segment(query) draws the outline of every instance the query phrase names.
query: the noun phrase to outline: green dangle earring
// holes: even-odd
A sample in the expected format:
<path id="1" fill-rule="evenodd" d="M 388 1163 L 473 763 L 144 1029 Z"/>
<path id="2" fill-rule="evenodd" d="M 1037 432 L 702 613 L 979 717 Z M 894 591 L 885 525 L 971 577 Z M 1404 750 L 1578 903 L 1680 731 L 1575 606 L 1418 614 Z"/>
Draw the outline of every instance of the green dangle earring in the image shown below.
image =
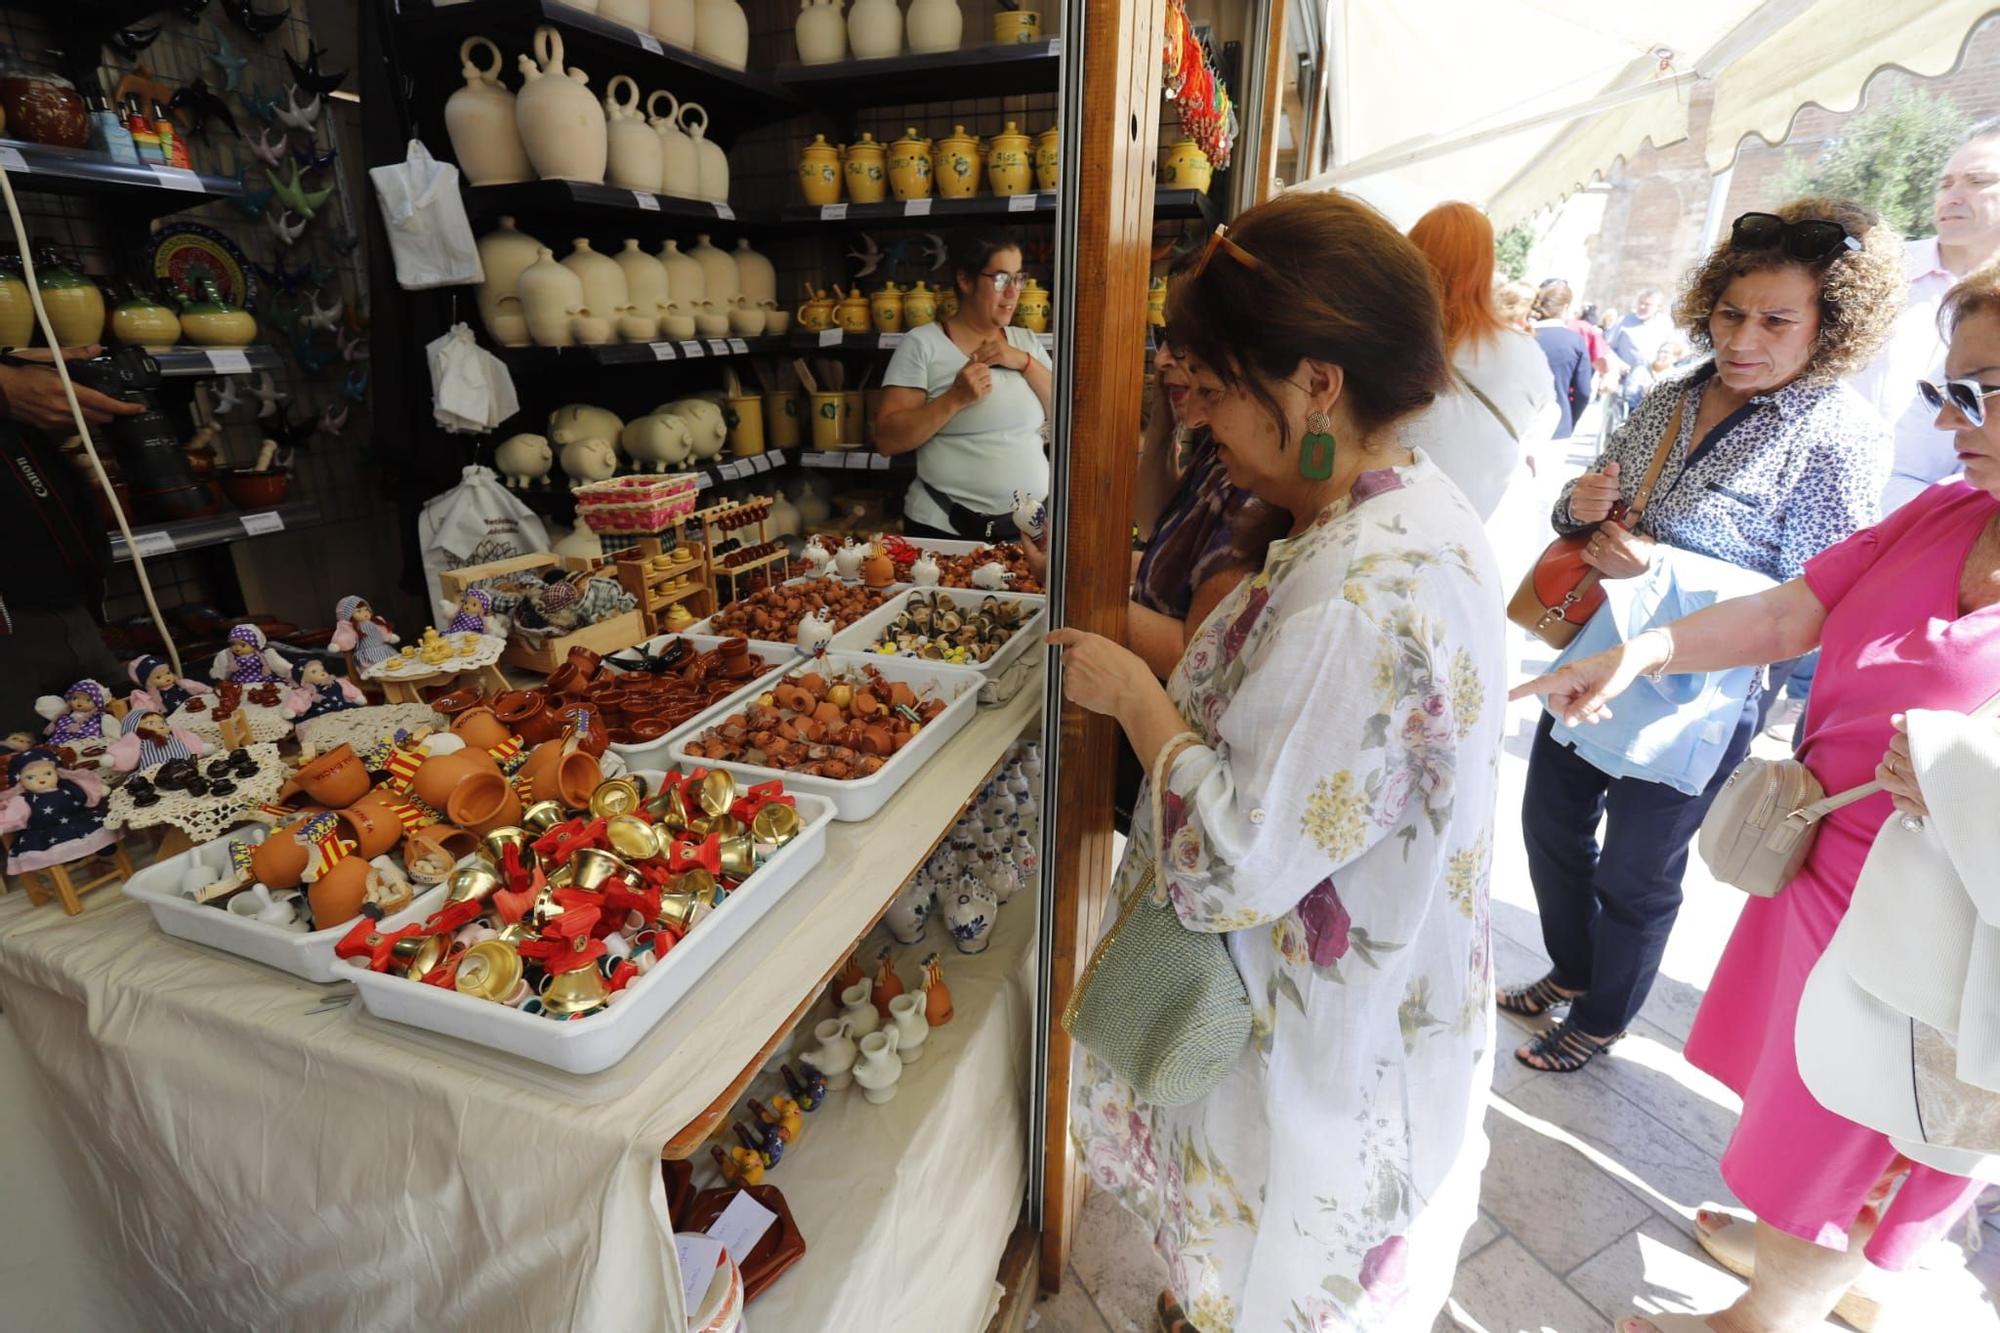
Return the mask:
<path id="1" fill-rule="evenodd" d="M 1326 480 L 1332 475 L 1335 453 L 1335 439 L 1331 432 L 1331 420 L 1324 411 L 1314 410 L 1307 415 L 1307 432 L 1301 443 L 1299 470 L 1302 477 L 1309 480 Z"/>

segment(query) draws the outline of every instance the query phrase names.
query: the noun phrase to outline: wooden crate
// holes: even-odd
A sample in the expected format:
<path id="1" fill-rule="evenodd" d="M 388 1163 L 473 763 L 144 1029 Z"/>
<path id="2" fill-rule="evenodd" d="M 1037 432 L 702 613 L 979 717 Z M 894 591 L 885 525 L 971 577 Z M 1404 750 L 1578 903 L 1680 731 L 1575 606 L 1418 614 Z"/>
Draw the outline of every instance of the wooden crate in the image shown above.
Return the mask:
<path id="1" fill-rule="evenodd" d="M 501 659 L 523 670 L 546 674 L 561 663 L 572 648 L 582 647 L 604 655 L 636 645 L 648 637 L 645 617 L 638 609 L 545 641 L 539 648 L 511 637 Z M 439 573 L 439 587 L 447 599 L 455 602 L 469 586 L 508 574 L 544 568 L 559 569 L 568 574 L 606 568 L 611 562 L 607 559 L 594 560 L 560 556 L 547 552 L 540 552 Z"/>

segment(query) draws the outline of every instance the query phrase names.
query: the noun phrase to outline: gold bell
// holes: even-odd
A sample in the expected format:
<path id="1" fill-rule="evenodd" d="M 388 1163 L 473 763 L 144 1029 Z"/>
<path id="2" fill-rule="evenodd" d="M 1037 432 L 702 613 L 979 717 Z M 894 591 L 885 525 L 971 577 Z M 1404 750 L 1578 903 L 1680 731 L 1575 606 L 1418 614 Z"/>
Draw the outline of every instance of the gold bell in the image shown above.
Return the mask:
<path id="1" fill-rule="evenodd" d="M 547 927 L 550 922 L 562 915 L 564 908 L 554 899 L 554 891 L 560 886 L 551 878 L 537 895 L 528 912 L 523 919 L 523 923 L 532 923 L 534 931 L 538 933 Z"/>
<path id="2" fill-rule="evenodd" d="M 699 795 L 699 803 L 703 811 L 712 818 L 726 814 L 737 799 L 737 788 L 733 776 L 727 771 L 718 769 L 710 772 L 702 779 Z"/>
<path id="3" fill-rule="evenodd" d="M 704 835 L 713 834 L 725 839 L 747 836 L 749 828 L 732 815 L 725 813 L 713 817 L 707 821 L 707 829 Z"/>
<path id="4" fill-rule="evenodd" d="M 795 807 L 779 804 L 767 804 L 756 813 L 751 826 L 753 836 L 760 842 L 770 843 L 781 847 L 793 840 L 800 832 L 801 822 Z"/>
<path id="5" fill-rule="evenodd" d="M 684 937 L 713 907 L 706 893 L 676 889 L 663 894 L 659 922 L 677 929 Z M 706 871 L 693 873 L 706 875 Z"/>
<path id="6" fill-rule="evenodd" d="M 484 860 L 474 859 L 454 869 L 447 878 L 447 902 L 486 901 L 492 893 L 503 885 L 499 870 Z"/>
<path id="7" fill-rule="evenodd" d="M 442 934 L 403 940 L 393 946 L 392 955 L 404 964 L 403 975 L 412 980 L 420 980 L 446 959 L 449 948 L 449 941 Z"/>
<path id="8" fill-rule="evenodd" d="M 741 880 L 748 877 L 756 868 L 755 845 L 750 837 L 740 835 L 724 838 L 719 845 L 720 865 L 723 873 L 732 879 Z"/>
<path id="9" fill-rule="evenodd" d="M 546 833 L 566 819 L 565 811 L 558 801 L 544 800 L 529 805 L 523 815 L 523 824 L 537 835 Z"/>
<path id="10" fill-rule="evenodd" d="M 594 891 L 614 877 L 632 874 L 631 867 L 619 857 L 597 848 L 584 848 L 573 854 L 564 868 L 570 872 L 570 882 L 577 888 Z"/>
<path id="11" fill-rule="evenodd" d="M 608 817 L 626 814 L 641 807 L 643 800 L 643 795 L 637 783 L 625 776 L 608 780 L 600 784 L 589 799 L 590 814 L 601 817 Z"/>
<path id="12" fill-rule="evenodd" d="M 460 992 L 493 1002 L 504 1002 L 512 995 L 522 979 L 523 963 L 514 945 L 497 938 L 483 941 L 473 946 L 462 955 L 454 980 L 455 988 Z"/>
<path id="13" fill-rule="evenodd" d="M 537 865 L 537 857 L 532 845 L 535 835 L 524 828 L 511 826 L 493 829 L 482 838 L 481 851 L 497 867 L 504 867 L 506 863 L 505 851 L 510 847 L 518 849 L 519 859 L 525 868 L 531 870 Z"/>
<path id="14" fill-rule="evenodd" d="M 531 917 L 525 917 L 521 920 L 504 926 L 497 932 L 497 939 L 516 946 L 525 941 L 536 937 L 536 927 Z"/>
<path id="15" fill-rule="evenodd" d="M 618 854 L 630 860 L 641 860 L 659 856 L 661 852 L 654 825 L 634 814 L 621 813 L 610 816 L 606 824 L 606 836 Z"/>
<path id="16" fill-rule="evenodd" d="M 609 992 L 605 980 L 595 965 L 549 975 L 542 988 L 541 997 L 546 1012 L 562 1016 L 585 1013 L 600 1007 L 608 1000 Z"/>
<path id="17" fill-rule="evenodd" d="M 681 786 L 677 784 L 667 787 L 650 802 L 648 807 L 656 816 L 663 827 L 673 832 L 685 830 L 688 824 L 688 812 Z"/>

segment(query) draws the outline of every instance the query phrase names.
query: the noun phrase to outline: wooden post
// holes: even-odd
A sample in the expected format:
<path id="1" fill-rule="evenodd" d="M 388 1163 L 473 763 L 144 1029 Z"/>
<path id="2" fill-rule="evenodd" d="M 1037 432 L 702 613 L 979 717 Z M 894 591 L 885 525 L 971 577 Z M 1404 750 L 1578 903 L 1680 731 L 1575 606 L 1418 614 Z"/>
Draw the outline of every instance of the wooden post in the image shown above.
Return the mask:
<path id="1" fill-rule="evenodd" d="M 1124 641 L 1134 475 L 1139 437 L 1156 152 L 1161 100 L 1160 34 L 1165 30 L 1162 0 L 1072 5 L 1068 13 L 1083 26 L 1083 108 L 1075 127 L 1065 127 L 1065 153 L 1077 153 L 1079 188 L 1065 207 L 1077 209 L 1073 296 L 1075 338 L 1063 349 L 1072 383 L 1064 592 L 1066 625 Z M 1100 932 L 1111 878 L 1117 725 L 1066 704 L 1061 713 L 1053 875 L 1059 890 L 1051 930 L 1054 963 L 1044 1019 L 1050 1034 L 1043 1172 L 1045 1205 L 1041 1281 L 1046 1290 L 1056 1290 L 1064 1272 L 1083 1193 L 1068 1137 L 1071 1045 L 1059 1017 Z"/>
<path id="2" fill-rule="evenodd" d="M 1285 111 L 1287 99 L 1286 65 L 1291 53 L 1287 27 L 1289 0 L 1264 0 L 1266 49 L 1263 53 L 1263 73 L 1260 85 L 1261 106 L 1242 108 L 1241 115 L 1246 119 L 1254 115 L 1258 122 L 1255 160 L 1245 165 L 1251 174 L 1249 199 L 1253 205 L 1267 201 L 1274 193 L 1280 123 Z"/>

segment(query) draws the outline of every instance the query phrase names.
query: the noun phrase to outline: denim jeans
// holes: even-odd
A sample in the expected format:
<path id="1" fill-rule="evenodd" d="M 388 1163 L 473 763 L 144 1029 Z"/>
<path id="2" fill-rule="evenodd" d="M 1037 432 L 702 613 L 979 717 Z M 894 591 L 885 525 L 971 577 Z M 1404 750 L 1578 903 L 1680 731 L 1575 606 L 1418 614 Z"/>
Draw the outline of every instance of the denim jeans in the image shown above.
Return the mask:
<path id="1" fill-rule="evenodd" d="M 1752 692 L 1714 777 L 1700 795 L 1690 796 L 1664 784 L 1607 775 L 1551 738 L 1552 718 L 1544 711 L 1533 744 L 1521 813 L 1529 868 L 1553 978 L 1564 989 L 1586 991 L 1571 1006 L 1571 1018 L 1585 1034 L 1604 1038 L 1623 1032 L 1648 997 L 1682 900 L 1682 880 L 1691 843 L 1713 799 L 1754 738 L 1760 717 L 1759 696 Z M 1606 821 L 1603 846 L 1596 838 L 1600 817 Z"/>

